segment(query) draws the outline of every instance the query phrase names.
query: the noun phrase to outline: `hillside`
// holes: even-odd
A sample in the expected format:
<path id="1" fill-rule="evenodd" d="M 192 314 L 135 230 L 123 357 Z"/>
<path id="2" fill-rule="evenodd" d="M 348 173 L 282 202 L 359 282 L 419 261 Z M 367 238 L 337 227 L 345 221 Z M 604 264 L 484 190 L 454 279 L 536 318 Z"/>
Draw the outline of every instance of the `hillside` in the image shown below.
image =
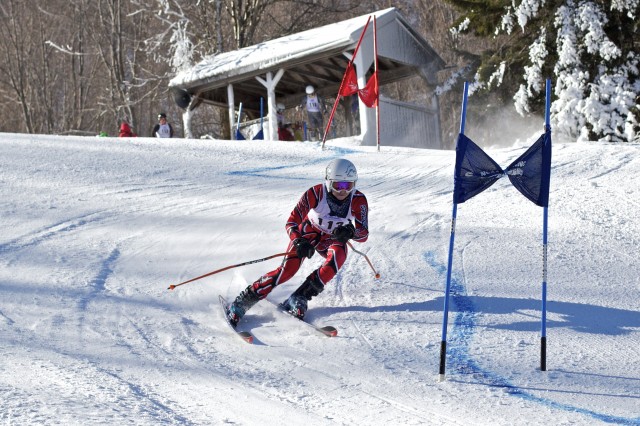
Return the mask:
<path id="1" fill-rule="evenodd" d="M 0 422 L 4 424 L 254 425 L 296 423 L 319 425 L 551 425 L 640 424 L 640 263 L 637 253 L 640 242 L 640 145 L 562 144 L 554 145 L 549 216 L 548 372 L 539 371 L 542 210 L 521 196 L 505 179 L 458 207 L 446 382 L 437 381 L 453 183 L 454 152 L 382 147 L 381 153 L 350 140 L 333 141 L 324 152 L 316 143 L 88 138 L 1 134 L 0 139 Z M 224 324 L 216 296 L 232 297 L 261 274 L 278 266 L 278 259 L 230 270 L 168 291 L 168 286 L 222 267 L 282 252 L 286 248 L 285 219 L 306 188 L 322 181 L 325 164 L 339 155 L 355 162 L 370 206 L 370 240 L 355 247 L 367 254 L 382 277 L 376 281 L 364 258 L 352 252 L 340 273 L 310 305 L 309 321 L 337 326 L 340 336 L 329 339 L 313 333 L 264 302 L 249 311 L 242 324 L 257 337 L 254 345 L 243 344 Z M 279 303 L 321 262 L 317 255 L 305 263 L 295 278 L 275 289 L 268 299 Z M 507 165 L 527 148 L 518 146 L 488 152 L 502 165 Z"/>

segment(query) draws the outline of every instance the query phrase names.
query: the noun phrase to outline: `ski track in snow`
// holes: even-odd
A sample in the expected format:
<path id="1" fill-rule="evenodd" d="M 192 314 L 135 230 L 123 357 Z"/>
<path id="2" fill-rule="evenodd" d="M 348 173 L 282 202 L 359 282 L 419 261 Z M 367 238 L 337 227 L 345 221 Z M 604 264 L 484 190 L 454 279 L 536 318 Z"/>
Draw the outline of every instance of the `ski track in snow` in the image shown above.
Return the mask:
<path id="1" fill-rule="evenodd" d="M 32 138 L 43 152 L 25 150 L 20 140 L 0 146 L 15 154 L 0 176 L 2 182 L 33 179 L 20 176 L 21 163 L 40 164 L 36 175 L 69 183 L 61 196 L 41 206 L 43 219 L 0 234 L 1 289 L 0 332 L 4 362 L 0 367 L 0 420 L 9 424 L 221 424 L 264 424 L 265 417 L 317 424 L 592 424 L 640 425 L 640 417 L 615 414 L 638 402 L 637 347 L 626 356 L 610 346 L 616 337 L 630 343 L 640 330 L 640 319 L 632 301 L 617 308 L 613 299 L 599 306 L 590 288 L 575 287 L 581 278 L 561 275 L 556 278 L 586 297 L 584 301 L 549 284 L 558 297 L 549 301 L 550 371 L 543 373 L 521 362 L 510 372 L 508 352 L 535 353 L 535 324 L 539 315 L 537 301 L 517 293 L 518 287 L 493 289 L 484 282 L 505 280 L 503 269 L 488 273 L 480 256 L 496 238 L 517 256 L 517 238 L 535 254 L 506 273 L 516 277 L 538 267 L 540 249 L 526 239 L 530 229 L 539 232 L 540 220 L 514 230 L 506 217 L 490 216 L 503 230 L 483 228 L 488 220 L 473 215 L 476 208 L 489 217 L 496 198 L 512 199 L 505 184 L 490 188 L 485 205 L 478 201 L 460 216 L 452 280 L 446 382 L 436 383 L 450 217 L 452 153 L 396 149 L 381 153 L 364 147 L 329 147 L 324 152 L 315 144 L 270 144 L 271 154 L 256 144 L 173 142 L 167 145 L 141 139 L 130 146 L 104 149 L 103 142 L 70 137 L 53 140 Z M 352 252 L 342 271 L 311 307 L 309 320 L 339 328 L 336 339 L 318 336 L 276 312 L 267 304 L 258 304 L 244 320 L 256 337 L 256 345 L 248 346 L 227 331 L 216 303 L 217 292 L 229 298 L 278 262 L 254 265 L 234 272 L 167 292 L 167 285 L 223 265 L 280 251 L 285 244 L 284 222 L 297 198 L 307 187 L 319 181 L 326 162 L 343 155 L 359 165 L 362 186 L 371 206 L 372 239 L 357 249 L 366 252 L 383 276 L 375 281 L 364 259 Z M 622 279 L 638 279 L 615 268 L 615 256 L 633 264 L 638 234 L 619 230 L 631 226 L 637 211 L 636 190 L 615 185 L 617 178 L 638 172 L 637 148 L 611 156 L 564 154 L 576 148 L 560 145 L 553 171 L 568 180 L 580 170 L 591 170 L 588 188 L 616 196 L 615 207 L 575 192 L 569 196 L 571 210 L 561 211 L 553 202 L 570 190 L 552 181 L 552 218 L 583 224 L 566 242 L 553 241 L 562 229 L 552 229 L 552 258 L 559 266 L 563 257 L 586 258 L 587 249 L 570 239 L 586 241 L 589 236 L 614 243 L 601 258 Z M 75 176 L 98 152 L 115 175 L 105 181 Z M 68 139 L 75 150 L 92 152 L 86 158 L 79 154 L 58 174 L 38 160 L 39 156 L 61 159 Z M 600 358 L 630 363 L 628 376 L 623 368 L 584 370 Z M 300 283 L 298 278 L 275 289 L 269 299 L 281 300 Z M 556 350 L 565 336 L 567 347 L 578 347 L 577 361 L 562 367 L 570 358 Z M 296 277 L 309 273 L 320 261 L 317 256 L 305 263 Z M 37 189 L 20 195 L 37 210 Z M 18 225 L 17 206 L 24 201 L 16 199 L 6 213 Z M 582 335 L 600 350 L 578 346 Z M 594 267 L 585 263 L 579 277 L 588 276 Z M 514 158 L 521 150 L 502 150 L 501 155 Z M 501 336 L 517 336 L 515 345 Z M 257 213 L 251 203 L 264 204 Z M 615 410 L 612 401 L 626 404 Z M 501 289 L 516 292 L 498 296 Z"/>
<path id="2" fill-rule="evenodd" d="M 37 245 L 45 241 L 56 237 L 62 233 L 70 232 L 94 222 L 102 220 L 101 213 L 91 213 L 75 218 L 66 219 L 30 233 L 14 239 L 5 243 L 0 244 L 0 254 L 18 251 Z"/>
<path id="3" fill-rule="evenodd" d="M 558 402 L 548 398 L 541 398 L 531 394 L 524 389 L 510 383 L 508 379 L 483 368 L 479 364 L 469 353 L 469 345 L 475 332 L 477 313 L 472 300 L 467 296 L 464 284 L 464 276 L 460 279 L 451 279 L 451 297 L 454 304 L 458 307 L 459 311 L 455 316 L 454 325 L 450 340 L 450 359 L 457 372 L 466 377 L 470 377 L 469 382 L 481 383 L 486 386 L 504 389 L 506 394 L 539 404 L 551 408 L 572 412 L 577 412 L 607 423 L 623 425 L 636 425 L 640 422 L 640 418 L 628 418 L 613 416 Z M 436 263 L 432 253 L 426 253 L 425 258 L 429 266 L 439 271 L 446 277 L 446 265 Z M 462 384 L 469 381 L 461 380 Z"/>

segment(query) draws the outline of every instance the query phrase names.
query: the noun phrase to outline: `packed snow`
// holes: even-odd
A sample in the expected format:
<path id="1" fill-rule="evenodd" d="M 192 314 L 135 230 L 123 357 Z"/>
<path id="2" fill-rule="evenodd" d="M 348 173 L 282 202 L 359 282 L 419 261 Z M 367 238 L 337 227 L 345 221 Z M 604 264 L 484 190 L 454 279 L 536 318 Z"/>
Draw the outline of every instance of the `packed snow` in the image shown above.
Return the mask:
<path id="1" fill-rule="evenodd" d="M 348 138 L 329 142 L 323 151 L 317 142 L 217 141 L 62 137 L 1 134 L 0 139 L 0 423 L 10 425 L 40 424 L 237 425 L 294 424 L 325 425 L 640 425 L 640 222 L 640 145 L 595 143 L 554 144 L 549 214 L 547 371 L 540 371 L 540 338 L 543 210 L 520 195 L 506 178 L 457 208 L 446 379 L 437 381 L 452 209 L 454 152 L 383 147 L 379 151 Z M 358 188 L 369 198 L 370 239 L 353 247 L 367 255 L 381 276 L 377 281 L 365 258 L 352 251 L 340 273 L 310 305 L 309 322 L 337 327 L 339 335 L 327 339 L 263 302 L 251 309 L 238 327 L 254 333 L 254 345 L 243 342 L 226 326 L 217 295 L 231 299 L 262 274 L 278 266 L 280 258 L 236 268 L 169 290 L 168 286 L 228 266 L 284 252 L 288 239 L 283 226 L 303 191 L 322 181 L 325 165 L 337 156 L 349 159 L 359 168 Z M 318 254 L 305 263 L 295 278 L 273 290 L 268 298 L 276 303 L 287 297 L 322 260 Z M 526 150 L 526 143 L 487 152 L 504 167 Z"/>

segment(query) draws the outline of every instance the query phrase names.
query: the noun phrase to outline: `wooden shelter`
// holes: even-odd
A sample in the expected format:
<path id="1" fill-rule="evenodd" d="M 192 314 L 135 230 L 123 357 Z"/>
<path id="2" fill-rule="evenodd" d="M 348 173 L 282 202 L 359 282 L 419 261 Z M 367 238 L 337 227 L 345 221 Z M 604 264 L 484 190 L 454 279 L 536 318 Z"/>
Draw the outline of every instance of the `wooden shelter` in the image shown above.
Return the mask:
<path id="1" fill-rule="evenodd" d="M 288 109 L 300 103 L 307 85 L 312 85 L 322 97 L 335 97 L 354 49 L 370 15 L 376 15 L 379 83 L 381 87 L 406 78 L 420 76 L 425 85 L 415 89 L 429 94 L 437 83 L 437 72 L 444 68 L 444 62 L 421 35 L 412 29 L 395 7 L 381 11 L 268 41 L 234 51 L 223 53 L 206 58 L 191 68 L 178 74 L 170 81 L 170 88 L 175 92 L 178 103 L 183 107 L 195 108 L 203 102 L 228 108 L 231 128 L 235 125 L 234 119 L 238 104 L 243 104 L 243 110 L 259 117 L 261 98 L 266 99 L 266 124 L 265 139 L 277 140 L 276 103 L 283 103 Z M 437 98 L 433 94 L 426 105 L 411 105 L 387 99 L 381 99 L 380 124 L 382 145 L 409 146 L 432 148 L 442 148 Z M 364 86 L 373 69 L 373 24 L 369 26 L 354 62 L 360 87 Z M 376 140 L 375 111 L 359 104 L 360 131 L 365 145 L 374 145 Z M 411 119 L 407 125 L 421 130 L 416 134 L 398 135 L 398 120 Z"/>

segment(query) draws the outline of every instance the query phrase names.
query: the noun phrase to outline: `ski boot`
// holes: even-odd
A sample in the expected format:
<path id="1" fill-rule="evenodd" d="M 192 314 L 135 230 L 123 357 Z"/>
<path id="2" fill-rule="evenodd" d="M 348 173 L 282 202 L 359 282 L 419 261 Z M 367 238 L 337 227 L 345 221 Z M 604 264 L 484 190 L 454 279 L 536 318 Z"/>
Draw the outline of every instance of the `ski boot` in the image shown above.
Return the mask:
<path id="1" fill-rule="evenodd" d="M 252 285 L 249 285 L 246 289 L 241 292 L 228 309 L 227 316 L 230 323 L 235 328 L 240 320 L 250 308 L 256 304 L 259 300 L 258 295 L 254 291 Z"/>
<path id="2" fill-rule="evenodd" d="M 320 281 L 315 272 L 314 271 L 302 284 L 286 301 L 282 303 L 283 308 L 301 320 L 303 319 L 308 307 L 308 301 L 319 294 L 324 290 L 324 284 Z"/>

